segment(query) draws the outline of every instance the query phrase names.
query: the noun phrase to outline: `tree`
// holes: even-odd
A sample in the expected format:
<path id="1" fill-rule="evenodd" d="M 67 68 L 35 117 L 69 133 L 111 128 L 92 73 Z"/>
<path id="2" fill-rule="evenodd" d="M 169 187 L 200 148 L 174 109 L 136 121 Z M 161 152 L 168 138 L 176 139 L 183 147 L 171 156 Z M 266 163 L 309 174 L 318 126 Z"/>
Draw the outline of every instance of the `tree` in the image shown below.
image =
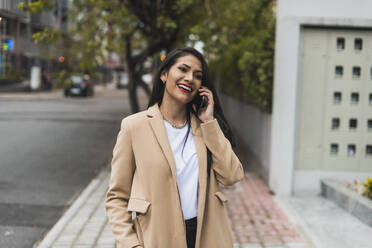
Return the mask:
<path id="1" fill-rule="evenodd" d="M 227 93 L 244 101 L 253 104 L 270 113 L 272 105 L 273 66 L 274 52 L 275 28 L 275 1 L 271 0 L 214 0 L 213 3 L 207 6 L 208 12 L 208 18 L 193 28 L 192 32 L 198 36 L 196 39 L 201 39 L 204 43 L 204 49 L 212 68 L 218 75 L 222 82 L 222 90 Z"/>
<path id="2" fill-rule="evenodd" d="M 222 90 L 227 93 L 270 112 L 272 103 L 273 67 L 275 27 L 275 0 L 135 0 L 74 0 L 70 16 L 72 26 L 68 36 L 59 34 L 58 30 L 47 29 L 33 37 L 37 40 L 49 41 L 61 37 L 65 39 L 64 44 L 68 44 L 70 57 L 77 59 L 80 70 L 92 71 L 105 61 L 105 51 L 117 52 L 127 62 L 129 75 L 129 93 L 132 112 L 137 112 L 139 108 L 136 93 L 137 86 L 141 86 L 149 93 L 149 89 L 142 79 L 142 75 L 145 69 L 144 64 L 147 59 L 158 55 L 162 51 L 168 51 L 176 45 L 184 45 L 186 41 L 202 41 L 204 45 L 204 52 L 211 66 L 222 81 Z M 29 11 L 40 11 L 44 9 L 51 9 L 58 0 L 38 0 L 29 3 L 25 2 L 22 7 Z M 72 67 L 74 62 L 69 62 Z"/>
<path id="3" fill-rule="evenodd" d="M 162 51 L 167 51 L 179 44 L 183 44 L 188 37 L 189 31 L 202 17 L 204 6 L 201 1 L 193 0 L 73 0 L 69 18 L 72 26 L 67 38 L 80 49 L 74 49 L 75 58 L 78 62 L 79 67 L 84 70 L 92 70 L 104 61 L 105 54 L 103 50 L 123 54 L 122 58 L 125 58 L 128 67 L 129 83 L 129 95 L 132 112 L 139 112 L 139 106 L 136 91 L 138 86 L 143 87 L 148 94 L 150 90 L 142 78 L 145 69 L 144 64 L 148 58 L 158 55 Z M 23 10 L 31 12 L 49 10 L 56 4 L 57 0 L 39 0 L 31 2 L 25 1 L 20 6 Z M 49 28 L 34 36 L 40 42 L 46 42 L 61 37 L 58 30 Z"/>

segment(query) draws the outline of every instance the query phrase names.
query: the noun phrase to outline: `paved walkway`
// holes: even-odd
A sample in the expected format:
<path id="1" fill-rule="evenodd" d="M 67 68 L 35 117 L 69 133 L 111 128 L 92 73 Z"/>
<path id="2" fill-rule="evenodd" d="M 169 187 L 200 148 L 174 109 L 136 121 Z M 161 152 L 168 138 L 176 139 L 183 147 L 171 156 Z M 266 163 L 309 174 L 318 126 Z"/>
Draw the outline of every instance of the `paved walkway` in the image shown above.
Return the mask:
<path id="1" fill-rule="evenodd" d="M 332 202 L 320 196 L 303 196 L 301 197 L 280 197 L 276 198 L 277 203 L 288 213 L 291 219 L 292 223 L 297 223 L 300 225 L 317 248 L 372 248 L 372 227 L 367 226 L 358 219 L 347 212 Z"/>
<path id="2" fill-rule="evenodd" d="M 265 247 L 290 248 L 294 247 L 299 248 L 308 248 L 313 247 L 300 232 L 296 230 L 287 217 L 278 206 L 264 183 L 254 174 L 250 173 L 246 173 L 243 181 L 231 187 L 225 187 L 223 189 L 229 200 L 227 205 L 227 209 L 234 235 L 236 247 L 258 248 Z"/>
<path id="3" fill-rule="evenodd" d="M 109 178 L 109 170 L 103 170 L 87 187 L 75 201 L 53 228 L 48 233 L 40 244 L 35 244 L 35 247 L 44 248 L 48 247 L 59 248 L 68 248 L 72 247 L 79 248 L 91 248 L 95 247 L 104 248 L 115 248 L 115 242 L 107 221 L 104 205 L 104 198 L 107 190 Z"/>
<path id="4" fill-rule="evenodd" d="M 229 200 L 227 207 L 227 211 L 233 228 L 235 243 L 234 247 L 255 248 L 269 247 L 284 248 L 308 248 L 312 247 L 294 228 L 275 202 L 273 198 L 269 193 L 267 188 L 257 176 L 248 173 L 243 181 L 231 187 L 224 187 L 223 191 L 225 192 Z M 47 235 L 40 244 L 36 244 L 35 247 L 42 248 L 52 247 L 55 248 L 65 248 L 69 247 L 80 248 L 115 248 L 115 242 L 107 221 L 104 205 L 104 198 L 107 190 L 109 178 L 109 172 L 106 168 L 90 184 L 81 194 L 74 203 Z"/>

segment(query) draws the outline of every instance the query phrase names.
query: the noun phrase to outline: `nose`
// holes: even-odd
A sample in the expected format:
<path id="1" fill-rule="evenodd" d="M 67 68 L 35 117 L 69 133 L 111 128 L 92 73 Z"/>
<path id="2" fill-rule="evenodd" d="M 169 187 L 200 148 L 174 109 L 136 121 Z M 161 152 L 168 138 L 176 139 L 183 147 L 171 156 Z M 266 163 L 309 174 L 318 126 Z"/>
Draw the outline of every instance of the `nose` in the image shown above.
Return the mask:
<path id="1" fill-rule="evenodd" d="M 193 79 L 193 74 L 190 70 L 189 72 L 187 72 L 185 76 L 185 80 L 188 80 L 186 81 L 191 82 Z"/>

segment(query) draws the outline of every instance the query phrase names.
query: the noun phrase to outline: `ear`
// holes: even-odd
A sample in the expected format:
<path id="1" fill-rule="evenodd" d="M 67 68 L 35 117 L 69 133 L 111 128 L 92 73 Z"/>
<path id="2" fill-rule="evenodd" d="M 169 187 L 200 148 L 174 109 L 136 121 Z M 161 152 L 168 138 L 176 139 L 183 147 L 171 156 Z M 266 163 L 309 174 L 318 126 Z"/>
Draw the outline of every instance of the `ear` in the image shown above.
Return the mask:
<path id="1" fill-rule="evenodd" d="M 160 79 L 163 81 L 164 84 L 166 81 L 168 76 L 168 72 L 164 71 L 161 73 Z"/>

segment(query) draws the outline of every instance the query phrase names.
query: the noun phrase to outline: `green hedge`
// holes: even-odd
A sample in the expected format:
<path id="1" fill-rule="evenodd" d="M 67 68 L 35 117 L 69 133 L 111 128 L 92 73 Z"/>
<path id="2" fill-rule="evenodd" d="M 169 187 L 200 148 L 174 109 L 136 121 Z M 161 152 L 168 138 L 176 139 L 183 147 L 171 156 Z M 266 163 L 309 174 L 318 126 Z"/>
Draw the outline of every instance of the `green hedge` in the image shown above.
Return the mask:
<path id="1" fill-rule="evenodd" d="M 5 74 L 0 74 L 0 83 L 1 81 L 4 82 L 17 82 L 22 80 L 23 78 L 22 74 L 13 72 Z"/>

